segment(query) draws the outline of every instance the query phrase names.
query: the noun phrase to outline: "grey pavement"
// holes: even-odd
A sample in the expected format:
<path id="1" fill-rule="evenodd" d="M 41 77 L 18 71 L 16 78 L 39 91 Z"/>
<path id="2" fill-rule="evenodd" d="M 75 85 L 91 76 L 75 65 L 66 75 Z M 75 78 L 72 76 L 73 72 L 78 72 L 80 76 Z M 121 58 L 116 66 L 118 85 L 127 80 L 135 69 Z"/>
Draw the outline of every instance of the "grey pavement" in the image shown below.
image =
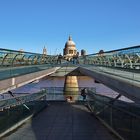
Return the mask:
<path id="1" fill-rule="evenodd" d="M 10 134 L 2 138 L 2 140 L 116 140 L 117 138 L 111 133 L 92 115 L 91 114 L 87 108 L 87 107 L 79 103 L 56 102 L 55 102 L 50 102 L 47 108 L 45 109 L 36 116 L 30 120 L 29 120 L 24 124 L 16 130 L 14 131 Z"/>

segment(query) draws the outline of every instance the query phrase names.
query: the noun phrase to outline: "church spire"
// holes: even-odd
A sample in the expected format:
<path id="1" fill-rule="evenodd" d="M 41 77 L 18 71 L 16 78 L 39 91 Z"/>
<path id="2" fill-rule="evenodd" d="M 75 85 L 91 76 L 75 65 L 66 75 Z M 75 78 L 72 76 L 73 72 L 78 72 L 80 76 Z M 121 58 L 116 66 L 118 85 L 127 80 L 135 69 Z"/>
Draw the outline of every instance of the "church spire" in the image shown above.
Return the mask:
<path id="1" fill-rule="evenodd" d="M 47 51 L 44 45 L 43 51 L 43 55 L 47 55 Z"/>

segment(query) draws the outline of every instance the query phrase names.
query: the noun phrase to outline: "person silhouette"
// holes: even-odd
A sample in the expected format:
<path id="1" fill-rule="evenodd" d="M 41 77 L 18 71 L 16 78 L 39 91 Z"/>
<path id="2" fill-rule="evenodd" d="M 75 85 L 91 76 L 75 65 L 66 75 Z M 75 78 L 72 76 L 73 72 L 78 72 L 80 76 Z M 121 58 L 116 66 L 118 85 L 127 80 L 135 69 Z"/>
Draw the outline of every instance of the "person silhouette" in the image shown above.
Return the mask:
<path id="1" fill-rule="evenodd" d="M 61 61 L 63 57 L 61 54 L 61 52 L 58 56 L 57 63 L 60 64 L 61 64 Z"/>
<path id="2" fill-rule="evenodd" d="M 84 87 L 81 91 L 81 96 L 83 97 L 83 101 L 86 101 L 87 89 L 85 88 Z"/>

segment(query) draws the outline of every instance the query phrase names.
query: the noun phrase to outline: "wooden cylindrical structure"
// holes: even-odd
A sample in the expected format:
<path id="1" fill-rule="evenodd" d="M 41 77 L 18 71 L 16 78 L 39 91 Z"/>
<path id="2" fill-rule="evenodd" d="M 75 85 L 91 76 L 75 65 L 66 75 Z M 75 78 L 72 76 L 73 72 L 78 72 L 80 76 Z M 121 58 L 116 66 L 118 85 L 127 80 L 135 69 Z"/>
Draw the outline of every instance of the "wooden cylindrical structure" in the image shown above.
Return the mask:
<path id="1" fill-rule="evenodd" d="M 76 101 L 78 97 L 79 88 L 78 87 L 78 83 L 77 76 L 67 76 L 65 77 L 64 90 L 64 94 L 67 100 L 68 99 L 71 101 Z"/>

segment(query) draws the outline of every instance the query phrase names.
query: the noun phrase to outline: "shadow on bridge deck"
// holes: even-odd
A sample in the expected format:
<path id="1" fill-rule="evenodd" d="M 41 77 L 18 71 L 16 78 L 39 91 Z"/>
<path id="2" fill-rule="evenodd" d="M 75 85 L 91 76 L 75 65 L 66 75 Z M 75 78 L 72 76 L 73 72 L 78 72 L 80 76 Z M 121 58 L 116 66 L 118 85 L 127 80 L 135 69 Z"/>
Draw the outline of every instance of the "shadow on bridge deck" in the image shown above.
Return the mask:
<path id="1" fill-rule="evenodd" d="M 2 138 L 2 140 L 111 140 L 118 139 L 115 137 L 110 133 L 108 131 L 94 116 L 92 116 L 88 109 L 83 105 L 80 103 L 72 103 L 72 104 L 65 102 L 50 102 L 48 107 L 44 110 L 38 115 L 33 118 L 32 120 L 28 120 L 25 124 L 20 127 L 15 131 L 8 135 Z"/>

